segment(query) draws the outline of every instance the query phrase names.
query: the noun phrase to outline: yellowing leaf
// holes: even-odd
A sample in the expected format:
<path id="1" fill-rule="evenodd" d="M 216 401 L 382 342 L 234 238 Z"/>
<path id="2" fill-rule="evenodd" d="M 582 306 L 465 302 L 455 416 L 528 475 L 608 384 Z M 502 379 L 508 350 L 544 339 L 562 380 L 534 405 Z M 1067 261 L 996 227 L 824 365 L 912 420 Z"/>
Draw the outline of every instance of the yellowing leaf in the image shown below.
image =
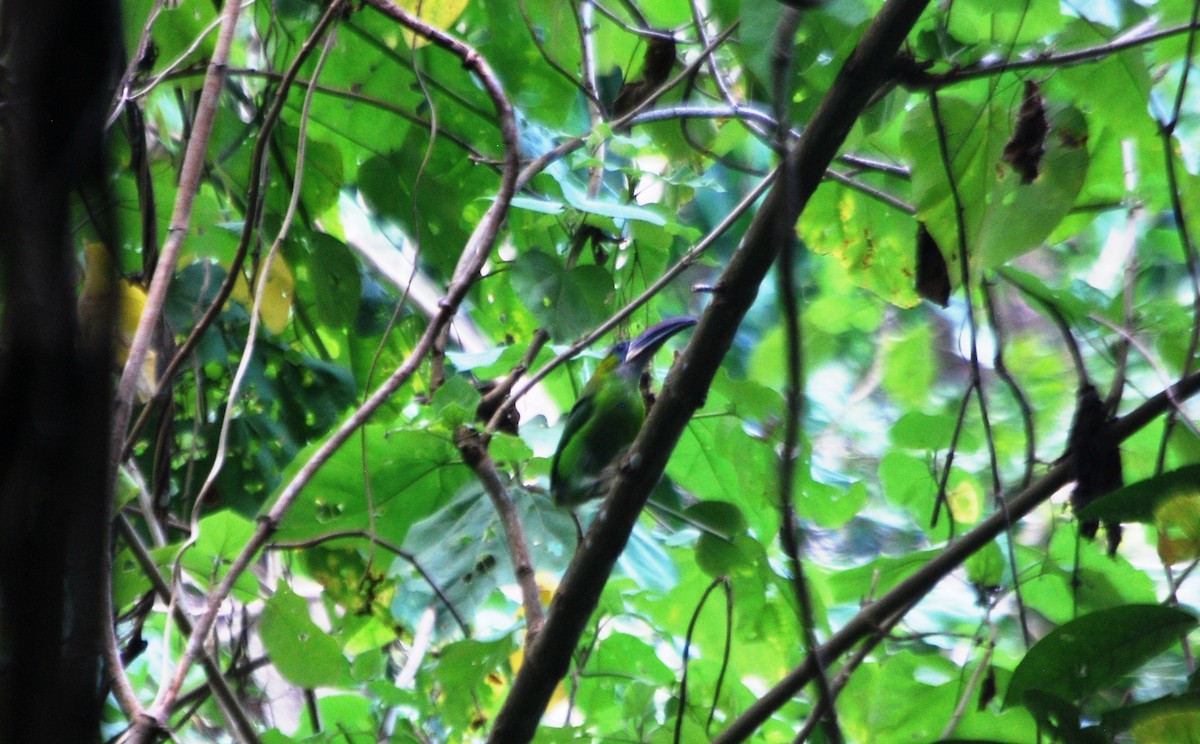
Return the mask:
<path id="1" fill-rule="evenodd" d="M 915 264 L 915 224 L 912 217 L 889 205 L 882 204 L 840 184 L 828 183 L 816 192 L 798 222 L 796 231 L 811 251 L 834 258 L 844 267 L 851 281 L 900 307 L 912 307 L 921 300 L 914 290 Z"/>
<path id="2" fill-rule="evenodd" d="M 280 255 L 276 255 L 269 265 L 266 285 L 260 311 L 260 318 L 265 326 L 273 333 L 277 334 L 283 331 L 288 321 L 294 292 L 295 282 L 292 272 Z M 232 298 L 248 309 L 252 307 L 253 299 L 248 285 L 243 277 L 239 277 L 231 294 Z M 257 276 L 252 285 L 257 286 Z"/>
<path id="3" fill-rule="evenodd" d="M 1140 720 L 1130 729 L 1134 741 L 1140 744 L 1149 744 L 1155 742 L 1176 742 L 1180 744 L 1188 744 L 1192 742 L 1200 742 L 1200 713 L 1193 709 L 1168 711 Z"/>
<path id="4" fill-rule="evenodd" d="M 84 242 L 85 263 L 82 292 L 78 302 L 78 313 L 85 333 L 102 321 L 97 314 L 104 305 L 104 296 L 110 292 L 112 275 L 111 258 L 104 243 Z M 146 292 L 141 286 L 130 280 L 121 278 L 113 340 L 115 358 L 118 365 L 123 367 L 128 357 L 132 341 L 145 308 Z M 157 386 L 157 354 L 152 346 L 147 350 L 137 384 L 137 396 L 140 401 L 145 402 L 151 398 Z"/>
<path id="5" fill-rule="evenodd" d="M 542 605 L 548 607 L 555 591 L 557 591 L 559 582 L 556 576 L 547 572 L 539 571 L 535 575 L 535 581 L 539 591 L 539 595 Z"/>
<path id="6" fill-rule="evenodd" d="M 976 486 L 970 480 L 964 480 L 947 490 L 947 499 L 955 522 L 961 524 L 972 524 L 977 523 L 981 515 L 981 496 Z"/>
<path id="7" fill-rule="evenodd" d="M 470 0 L 394 0 L 398 6 L 406 10 L 420 19 L 439 29 L 446 30 L 456 21 L 468 4 Z M 404 38 L 410 48 L 419 48 L 429 42 L 425 37 L 415 34 L 411 31 L 404 30 Z"/>
<path id="8" fill-rule="evenodd" d="M 1163 562 L 1168 565 L 1200 557 L 1200 494 L 1192 493 L 1184 493 L 1164 500 L 1155 510 L 1154 521 L 1158 534 L 1158 553 Z"/>

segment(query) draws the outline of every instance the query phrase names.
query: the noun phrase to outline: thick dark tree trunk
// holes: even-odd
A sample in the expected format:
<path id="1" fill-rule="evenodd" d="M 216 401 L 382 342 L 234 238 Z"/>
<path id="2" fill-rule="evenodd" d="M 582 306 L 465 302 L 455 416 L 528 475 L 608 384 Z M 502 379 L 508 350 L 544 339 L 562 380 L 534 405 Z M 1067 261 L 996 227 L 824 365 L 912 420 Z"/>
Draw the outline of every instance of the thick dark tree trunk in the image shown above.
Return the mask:
<path id="1" fill-rule="evenodd" d="M 103 120 L 119 58 L 118 9 L 114 0 L 18 0 L 1 6 L 3 87 L 0 97 L 0 235 L 3 329 L 0 339 L 0 742 L 84 742 L 98 739 L 101 618 L 99 593 L 106 534 L 108 438 L 112 353 L 106 332 L 82 341 L 75 313 L 75 267 L 68 200 L 83 193 L 94 209 L 109 209 L 103 193 Z"/>

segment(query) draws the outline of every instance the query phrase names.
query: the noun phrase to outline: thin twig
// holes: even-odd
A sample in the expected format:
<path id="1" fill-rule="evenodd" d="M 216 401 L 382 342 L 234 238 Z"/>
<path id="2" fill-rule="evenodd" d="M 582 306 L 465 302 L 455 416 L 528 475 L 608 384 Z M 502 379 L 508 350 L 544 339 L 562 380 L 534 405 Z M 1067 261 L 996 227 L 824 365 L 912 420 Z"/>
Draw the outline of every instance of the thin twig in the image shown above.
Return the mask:
<path id="1" fill-rule="evenodd" d="M 327 27 L 339 14 L 344 0 L 336 0 L 318 21 L 284 74 L 260 126 L 252 155 L 243 225 L 238 245 L 225 277 L 213 300 L 201 318 L 193 326 L 188 336 L 159 376 L 160 390 L 150 404 L 146 405 L 126 436 L 124 432 L 128 424 L 128 413 L 119 430 L 124 438 L 121 460 L 128 457 L 142 428 L 149 421 L 154 409 L 161 405 L 172 380 L 184 362 L 189 357 L 201 338 L 222 311 L 238 280 L 258 223 L 262 205 L 260 196 L 268 147 L 290 90 L 301 66 L 315 50 Z M 162 264 L 166 259 L 164 245 L 164 255 L 160 257 L 160 267 L 155 274 L 156 281 L 162 270 Z M 170 272 L 174 271 L 178 250 L 171 260 Z M 168 245 L 173 240 L 169 234 Z"/>
<path id="2" fill-rule="evenodd" d="M 304 98 L 297 140 L 297 150 L 292 187 L 288 205 L 279 231 L 258 271 L 258 279 L 249 316 L 249 325 L 243 350 L 228 391 L 225 409 L 218 435 L 216 450 L 210 470 L 195 499 L 191 520 L 192 532 L 185 546 L 194 542 L 199 533 L 199 513 L 224 465 L 229 432 L 234 416 L 235 405 L 256 346 L 263 304 L 270 278 L 270 270 L 282 244 L 288 235 L 300 201 L 307 150 L 307 134 L 308 118 L 314 90 L 311 83 Z M 334 34 L 328 34 L 321 54 L 318 58 L 312 80 L 315 84 L 335 39 Z"/>
<path id="3" fill-rule="evenodd" d="M 191 664 L 202 648 L 215 622 L 218 611 L 238 579 L 278 527 L 283 516 L 294 502 L 302 489 L 345 441 L 412 376 L 431 349 L 434 340 L 451 320 L 484 265 L 497 238 L 515 190 L 519 160 L 518 133 L 512 106 L 491 67 L 475 49 L 385 0 L 367 0 L 371 6 L 460 58 L 466 68 L 475 74 L 495 106 L 506 153 L 504 173 L 496 199 L 488 209 L 465 246 L 446 296 L 440 304 L 439 312 L 433 319 L 409 356 L 384 384 L 334 432 L 281 490 L 273 505 L 260 520 L 253 535 L 233 561 L 218 586 L 210 591 L 204 610 L 196 623 L 165 695 L 135 728 L 133 742 L 145 742 L 150 738 L 152 725 L 161 725 L 162 713 L 176 697 Z"/>
<path id="4" fill-rule="evenodd" d="M 941 88 L 984 77 L 997 76 L 1005 73 L 1029 69 L 1059 68 L 1102 61 L 1121 51 L 1152 43 L 1196 30 L 1200 25 L 1193 22 L 1159 30 L 1118 39 L 1100 45 L 1058 54 L 1041 54 L 1027 59 L 994 64 L 983 64 L 959 69 L 940 75 L 930 75 L 917 82 L 913 87 L 928 87 Z"/>
<path id="5" fill-rule="evenodd" d="M 1167 190 L 1170 197 L 1173 218 L 1184 252 L 1184 256 L 1193 293 L 1193 321 L 1187 349 L 1184 358 L 1182 376 L 1186 377 L 1192 370 L 1197 351 L 1200 347 L 1200 254 L 1192 239 L 1183 207 L 1177 170 L 1174 148 L 1172 143 L 1182 108 L 1196 42 L 1197 23 L 1200 18 L 1200 0 L 1195 0 L 1193 7 L 1181 76 L 1170 117 L 1167 121 L 1159 121 L 1167 178 Z M 1167 416 L 1159 448 L 1156 471 L 1160 473 L 1165 465 L 1167 448 L 1176 423 L 1176 417 L 1173 412 Z"/>
<path id="6" fill-rule="evenodd" d="M 818 699 L 823 701 L 829 739 L 836 744 L 843 740 L 824 660 L 818 655 L 813 604 L 803 566 L 802 539 L 795 509 L 795 474 L 801 433 L 805 418 L 805 380 L 803 362 L 803 331 L 796 288 L 795 268 L 797 240 L 793 223 L 781 213 L 775 227 L 777 240 L 781 247 L 776 266 L 785 332 L 787 379 L 785 391 L 786 416 L 784 422 L 784 434 L 779 461 L 779 483 L 780 541 L 792 569 L 792 587 L 797 601 L 805 651 L 815 662 Z M 790 77 L 794 39 L 800 20 L 800 11 L 789 7 L 782 14 L 774 37 L 772 61 L 775 115 L 778 124 L 775 133 L 775 148 L 785 154 L 788 144 L 788 108 L 790 104 Z M 780 181 L 785 202 L 791 202 L 797 186 L 793 172 L 785 171 Z"/>
<path id="7" fill-rule="evenodd" d="M 528 378 L 497 410 L 487 424 L 488 432 L 495 431 L 499 424 L 519 399 L 531 390 L 552 371 L 590 346 L 630 316 L 693 264 L 751 208 L 772 184 L 778 171 L 778 167 L 742 198 L 722 221 L 690 249 L 671 267 L 640 294 L 595 329 L 574 343 Z"/>
<path id="8" fill-rule="evenodd" d="M 969 359 L 971 376 L 968 390 L 964 397 L 964 404 L 971 390 L 975 391 L 986 441 L 992 479 L 992 495 L 999 511 L 1007 517 L 1008 507 L 1004 499 L 1000 479 L 998 459 L 987 407 L 978 354 L 978 330 L 974 307 L 964 205 L 953 169 L 953 157 L 949 150 L 948 139 L 940 110 L 937 91 L 931 91 L 929 98 L 941 159 L 946 175 L 954 208 L 960 266 L 960 279 L 965 295 L 967 321 L 969 328 L 970 350 Z M 1014 594 L 1026 648 L 1032 644 L 1027 617 L 1019 585 L 1011 521 L 1007 533 L 1007 556 L 1014 579 Z M 943 483 L 949 474 L 949 462 Z"/>
<path id="9" fill-rule="evenodd" d="M 323 534 L 309 539 L 290 541 L 273 541 L 263 546 L 265 550 L 278 550 L 303 549 L 340 539 L 361 538 L 381 547 L 409 563 L 431 588 L 450 614 L 465 637 L 471 637 L 470 627 L 445 592 L 429 572 L 419 563 L 414 555 L 387 540 L 365 530 L 342 530 Z"/>
<path id="10" fill-rule="evenodd" d="M 1049 471 L 1007 501 L 1008 512 L 995 512 L 931 559 L 907 578 L 866 606 L 828 639 L 821 649 L 824 658 L 836 658 L 850 649 L 860 640 L 873 634 L 885 619 L 911 606 L 972 555 L 1009 529 L 1012 522 L 1023 518 L 1073 479 L 1075 471 L 1074 455 L 1070 454 Z M 746 740 L 775 712 L 792 700 L 795 694 L 811 681 L 815 672 L 811 657 L 807 658 L 774 686 L 759 696 L 758 700 L 713 740 L 714 744 L 729 744 Z M 1200 373 L 1193 373 L 1179 383 L 1147 400 L 1124 416 L 1107 425 L 1106 434 L 1118 443 L 1132 436 L 1170 408 L 1169 395 L 1181 400 L 1194 396 L 1200 389 Z"/>
<path id="11" fill-rule="evenodd" d="M 719 586 L 723 589 L 726 601 L 725 648 L 723 664 L 715 686 L 712 711 L 715 711 L 728 662 L 732 635 L 732 610 L 733 600 L 732 589 L 729 578 L 722 576 L 713 580 L 703 593 L 693 612 L 686 631 L 682 657 L 682 669 L 679 698 L 674 729 L 673 742 L 677 744 L 681 741 L 682 726 L 687 707 L 689 660 L 693 634 L 703 608 L 712 592 Z M 713 718 L 710 712 L 709 724 Z"/>
<path id="12" fill-rule="evenodd" d="M 857 670 L 879 643 L 883 641 L 911 608 L 911 606 L 895 613 L 881 623 L 874 633 L 870 635 L 854 654 L 842 664 L 837 673 L 831 681 L 831 692 L 834 700 L 848 683 L 853 673 Z M 807 740 L 824 716 L 823 701 L 818 701 L 793 740 L 793 744 L 801 744 Z"/>
<path id="13" fill-rule="evenodd" d="M 168 287 L 173 277 L 181 248 L 189 230 L 193 203 L 198 191 L 209 141 L 217 110 L 241 5 L 239 0 L 228 0 L 221 16 L 221 27 L 203 86 L 180 172 L 178 188 L 167 237 L 160 254 L 157 268 L 148 288 L 144 308 L 131 342 L 127 359 L 118 384 L 112 428 L 112 441 L 110 451 L 110 483 L 115 482 L 116 468 L 121 459 L 138 380 L 149 348 L 153 331 L 161 316 Z"/>
<path id="14" fill-rule="evenodd" d="M 1032 407 L 1026 395 L 1008 368 L 1004 360 L 1005 339 L 990 284 L 986 281 L 980 286 L 991 329 L 996 340 L 993 361 L 993 368 L 996 374 L 1007 386 L 1020 411 L 1024 431 L 1025 445 L 1025 467 L 1020 485 L 1025 488 L 1032 481 L 1034 468 L 1036 463 L 1036 434 Z"/>
<path id="15" fill-rule="evenodd" d="M 789 194 L 777 187 L 767 196 L 714 289 L 711 299 L 682 355 L 675 364 L 630 451 L 626 467 L 622 468 L 557 590 L 543 632 L 526 650 L 525 660 L 493 724 L 489 742 L 519 744 L 531 740 L 553 692 L 568 670 L 571 656 L 589 623 L 604 587 L 653 486 L 657 483 L 692 414 L 700 407 L 738 330 L 779 252 L 775 228 L 781 221 L 794 224 L 871 96 L 886 79 L 888 65 L 926 6 L 926 0 L 889 0 L 871 22 L 824 97 L 795 148 L 787 153 L 782 168 L 792 171 L 798 187 Z"/>
<path id="16" fill-rule="evenodd" d="M 965 714 L 973 696 L 990 665 L 991 658 L 995 648 L 994 637 L 987 642 L 984 653 L 971 677 L 962 692 L 951 716 L 938 739 L 948 739 Z M 993 627 L 993 636 L 996 631 Z"/>
<path id="17" fill-rule="evenodd" d="M 517 5 L 530 39 L 547 65 L 551 69 L 577 89 L 589 100 L 589 107 L 599 105 L 599 99 L 595 92 L 595 87 L 582 82 L 562 66 L 551 56 L 533 23 L 524 0 L 518 0 Z M 583 67 L 586 71 L 588 67 L 585 61 Z M 582 3 L 587 5 L 587 0 Z M 586 53 L 583 58 L 586 60 Z"/>
<path id="18" fill-rule="evenodd" d="M 173 575 L 181 576 L 183 556 L 200 538 L 200 517 L 203 506 L 224 465 L 228 434 L 232 423 L 236 400 L 255 348 L 262 309 L 272 263 L 289 231 L 300 199 L 307 148 L 307 113 L 310 109 L 314 90 L 310 86 L 305 97 L 297 147 L 297 154 L 292 192 L 280 230 L 259 270 L 258 281 L 253 300 L 245 345 L 227 395 L 226 406 L 219 433 L 217 447 L 209 473 L 195 499 L 189 521 L 189 535 L 175 553 Z M 332 46 L 334 36 L 328 35 L 313 77 L 315 81 Z M 168 687 L 163 687 L 156 698 L 156 707 L 167 692 Z M 328 25 L 320 23 L 314 33 L 323 33 Z M 336 4 L 327 11 L 326 19 L 332 19 Z M 169 675 L 164 674 L 164 683 Z M 177 601 L 173 595 L 171 603 Z"/>
<path id="19" fill-rule="evenodd" d="M 1089 313 L 1088 318 L 1117 333 L 1126 342 L 1137 350 L 1154 371 L 1160 382 L 1166 390 L 1170 390 L 1171 380 L 1166 370 L 1156 357 L 1153 351 L 1128 330 L 1095 313 Z M 1181 421 L 1200 440 L 1200 430 L 1183 409 L 1182 402 L 1170 397 L 1171 409 L 1168 415 Z"/>
<path id="20" fill-rule="evenodd" d="M 462 427 L 456 434 L 456 444 L 466 464 L 473 470 L 491 499 L 498 515 L 507 540 L 515 577 L 521 594 L 526 618 L 526 644 L 533 641 L 544 625 L 544 612 L 524 528 L 514 502 L 498 473 L 495 463 L 488 454 L 482 438 L 477 431 L 468 427 Z"/>
<path id="21" fill-rule="evenodd" d="M 160 570 L 157 562 L 132 525 L 124 514 L 118 514 L 114 520 L 117 532 L 128 548 L 132 556 L 162 602 L 168 603 L 170 617 L 183 634 L 189 634 L 193 627 L 190 619 L 184 610 L 170 601 L 173 595 L 170 583 Z M 232 724 L 234 737 L 241 741 L 255 742 L 259 740 L 255 727 L 225 679 L 219 664 L 205 648 L 199 660 L 221 711 Z"/>

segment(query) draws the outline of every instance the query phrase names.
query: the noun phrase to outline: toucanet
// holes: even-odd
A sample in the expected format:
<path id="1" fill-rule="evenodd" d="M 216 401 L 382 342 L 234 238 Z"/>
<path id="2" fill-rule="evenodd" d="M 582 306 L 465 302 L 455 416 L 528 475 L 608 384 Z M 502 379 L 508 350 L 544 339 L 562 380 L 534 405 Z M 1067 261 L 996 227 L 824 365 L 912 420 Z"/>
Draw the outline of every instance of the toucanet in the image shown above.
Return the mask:
<path id="1" fill-rule="evenodd" d="M 640 385 L 641 376 L 658 349 L 672 336 L 696 323 L 694 318 L 682 317 L 665 320 L 651 327 L 633 340 L 616 344 L 600 363 L 567 416 L 562 436 L 552 462 L 551 491 L 556 504 L 563 507 L 573 507 L 591 499 L 601 497 L 612 473 L 612 468 L 636 437 L 646 417 L 646 407 Z"/>

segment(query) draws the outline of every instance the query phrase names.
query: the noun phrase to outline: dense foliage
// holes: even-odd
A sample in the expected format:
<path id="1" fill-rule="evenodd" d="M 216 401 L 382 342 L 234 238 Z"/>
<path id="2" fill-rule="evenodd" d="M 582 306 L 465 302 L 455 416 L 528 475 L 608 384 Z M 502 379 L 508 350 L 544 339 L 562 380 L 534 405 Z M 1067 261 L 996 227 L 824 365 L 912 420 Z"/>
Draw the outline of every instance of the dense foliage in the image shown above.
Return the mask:
<path id="1" fill-rule="evenodd" d="M 887 10 L 879 0 L 838 0 L 802 10 L 766 0 L 425 0 L 346 2 L 171 3 L 125 0 L 123 23 L 129 66 L 111 105 L 111 194 L 120 229 L 109 249 L 122 275 L 119 359 L 159 383 L 158 396 L 121 387 L 133 424 L 118 476 L 107 734 L 154 738 L 156 722 L 182 741 L 467 741 L 487 738 L 502 709 L 540 724 L 538 740 L 815 740 L 1184 741 L 1200 728 L 1200 697 L 1192 651 L 1200 538 L 1200 436 L 1189 409 L 1200 337 L 1200 89 L 1190 72 L 1199 3 L 1042 0 L 891 4 L 916 24 L 867 31 Z M 575 523 L 547 495 L 550 462 L 566 412 L 607 345 L 680 314 L 702 317 L 695 346 L 673 377 L 669 392 L 699 406 L 680 435 L 638 444 L 671 457 L 611 576 L 590 580 L 599 605 L 550 598 L 580 543 Z M 553 630 L 572 655 L 565 679 L 555 679 L 551 642 L 531 654 L 545 604 L 550 616 L 580 614 L 581 637 Z M 738 254 L 768 243 L 775 266 L 761 286 L 744 286 Z M 105 239 L 83 203 L 76 208 L 76 248 Z M 651 375 L 656 393 L 687 332 L 659 353 Z M 754 302 L 744 317 L 714 308 L 736 288 Z M 694 374 L 704 353 L 724 358 L 710 383 Z M 770 200 L 804 209 L 762 240 L 759 227 L 790 213 Z M 879 52 L 888 30 L 906 40 Z M 579 509 L 585 529 L 599 508 Z"/>

